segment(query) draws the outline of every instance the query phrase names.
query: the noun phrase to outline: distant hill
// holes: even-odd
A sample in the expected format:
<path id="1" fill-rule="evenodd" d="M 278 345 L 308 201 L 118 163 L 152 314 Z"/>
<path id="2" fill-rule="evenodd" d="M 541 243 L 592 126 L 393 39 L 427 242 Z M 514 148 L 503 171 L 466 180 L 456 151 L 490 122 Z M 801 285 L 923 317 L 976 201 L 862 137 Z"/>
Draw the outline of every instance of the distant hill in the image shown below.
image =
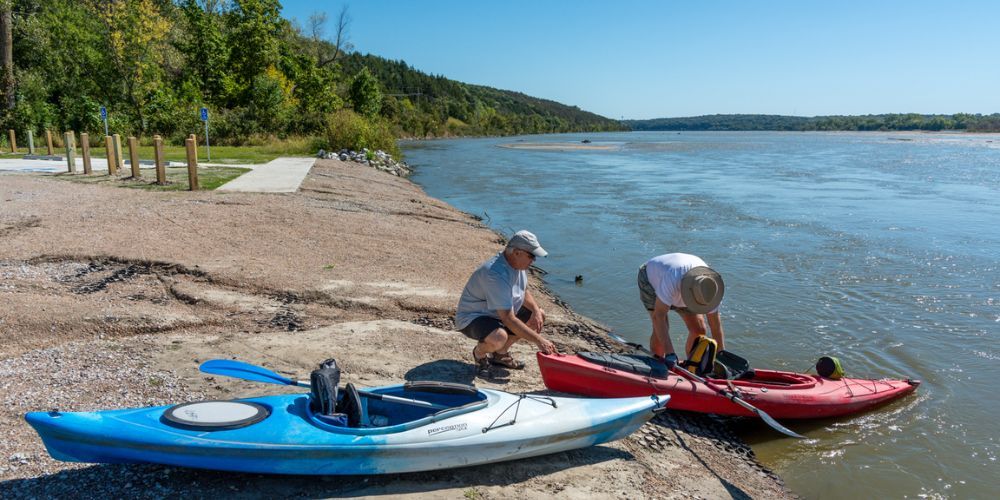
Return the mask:
<path id="1" fill-rule="evenodd" d="M 711 115 L 677 118 L 664 118 L 645 120 L 626 120 L 622 122 L 632 130 L 641 131 L 667 130 L 672 131 L 903 131 L 907 130 L 938 131 L 948 130 L 978 132 L 1000 132 L 1000 112 L 989 115 L 971 114 L 937 115 L 907 114 L 888 114 L 876 115 L 799 117 L 795 116 L 738 114 L 730 115 Z"/>
<path id="2" fill-rule="evenodd" d="M 464 83 L 439 76 L 430 75 L 413 68 L 403 61 L 394 61 L 377 56 L 352 53 L 340 60 L 345 73 L 353 76 L 365 66 L 380 82 L 384 93 L 381 114 L 391 120 L 406 134 L 414 136 L 471 135 L 499 135 L 629 130 L 618 121 L 553 101 L 529 96 L 523 93 Z"/>

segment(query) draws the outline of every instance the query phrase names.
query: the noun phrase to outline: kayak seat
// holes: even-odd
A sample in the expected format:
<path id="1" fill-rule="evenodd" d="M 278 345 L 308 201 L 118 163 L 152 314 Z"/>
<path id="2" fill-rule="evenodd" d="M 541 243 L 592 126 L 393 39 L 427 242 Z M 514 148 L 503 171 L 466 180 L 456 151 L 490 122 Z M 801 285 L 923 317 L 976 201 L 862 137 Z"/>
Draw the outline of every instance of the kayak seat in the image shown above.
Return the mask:
<path id="1" fill-rule="evenodd" d="M 667 374 L 667 366 L 661 361 L 649 356 L 625 354 L 602 353 L 586 352 L 579 352 L 578 356 L 588 361 L 602 366 L 650 377 L 659 378 L 666 378 Z"/>
<path id="2" fill-rule="evenodd" d="M 755 376 L 755 372 L 747 360 L 733 353 L 724 350 L 717 353 L 713 377 L 718 379 L 739 380 L 744 380 L 751 379 Z"/>
<path id="3" fill-rule="evenodd" d="M 353 428 L 365 426 L 367 423 L 364 413 L 364 408 L 359 394 L 353 383 L 348 383 L 345 388 L 341 399 L 337 407 L 337 412 L 346 414 L 347 418 L 347 426 Z"/>

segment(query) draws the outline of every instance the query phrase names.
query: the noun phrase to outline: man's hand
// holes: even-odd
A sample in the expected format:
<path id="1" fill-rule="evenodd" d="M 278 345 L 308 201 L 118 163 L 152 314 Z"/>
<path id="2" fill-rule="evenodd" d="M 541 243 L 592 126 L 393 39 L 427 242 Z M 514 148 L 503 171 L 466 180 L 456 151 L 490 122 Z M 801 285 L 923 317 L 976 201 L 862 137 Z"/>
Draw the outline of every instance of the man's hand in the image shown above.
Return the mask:
<path id="1" fill-rule="evenodd" d="M 668 370 L 672 369 L 678 362 L 678 356 L 674 353 L 670 353 L 665 356 L 664 361 Z"/>
<path id="2" fill-rule="evenodd" d="M 545 313 L 540 307 L 533 311 L 526 324 L 530 328 L 536 332 L 541 334 L 544 323 Z"/>
<path id="3" fill-rule="evenodd" d="M 547 339 L 543 338 L 539 338 L 537 344 L 538 350 L 545 354 L 552 354 L 556 353 L 556 347 L 552 342 Z"/>

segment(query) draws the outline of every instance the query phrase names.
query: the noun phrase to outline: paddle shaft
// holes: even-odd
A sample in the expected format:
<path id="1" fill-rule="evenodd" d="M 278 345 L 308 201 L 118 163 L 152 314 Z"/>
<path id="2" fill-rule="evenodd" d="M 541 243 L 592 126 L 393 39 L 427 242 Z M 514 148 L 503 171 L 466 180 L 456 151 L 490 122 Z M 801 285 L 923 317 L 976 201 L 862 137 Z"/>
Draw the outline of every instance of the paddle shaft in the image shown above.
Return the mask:
<path id="1" fill-rule="evenodd" d="M 735 392 L 724 389 L 696 374 L 675 365 L 671 368 L 672 372 L 678 375 L 700 383 L 713 390 L 719 395 L 752 412 L 761 418 L 766 423 L 774 429 L 788 436 L 801 439 L 806 437 L 792 431 L 779 423 L 772 417 L 762 410 L 755 407 L 738 396 Z M 617 341 L 652 356 L 657 357 L 653 353 L 640 344 L 629 342 L 623 338 L 610 332 L 608 336 Z"/>
<path id="2" fill-rule="evenodd" d="M 388 402 L 392 402 L 417 406 L 421 406 L 434 409 L 446 409 L 450 407 L 425 401 L 382 394 L 359 390 L 358 391 L 359 395 L 370 399 L 383 400 Z M 305 387 L 311 387 L 309 382 L 298 380 L 292 380 L 296 386 Z"/>
<path id="3" fill-rule="evenodd" d="M 236 360 L 208 360 L 200 366 L 200 370 L 207 373 L 254 381 L 284 385 L 289 385 L 303 387 L 310 387 L 310 383 L 305 381 L 292 379 L 283 376 L 265 368 Z M 438 410 L 450 409 L 450 407 L 425 401 L 358 390 L 358 394 L 363 397 L 397 403 L 423 407 Z"/>

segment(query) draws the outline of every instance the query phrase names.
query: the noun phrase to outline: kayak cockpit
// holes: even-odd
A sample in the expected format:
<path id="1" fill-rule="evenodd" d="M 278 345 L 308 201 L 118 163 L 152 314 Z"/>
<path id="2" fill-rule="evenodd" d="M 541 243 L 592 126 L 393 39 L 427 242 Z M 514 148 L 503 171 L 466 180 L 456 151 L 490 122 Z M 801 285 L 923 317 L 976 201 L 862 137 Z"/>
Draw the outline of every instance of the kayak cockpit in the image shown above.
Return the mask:
<path id="1" fill-rule="evenodd" d="M 298 398 L 295 402 L 313 425 L 331 432 L 361 435 L 388 434 L 402 432 L 437 421 L 481 409 L 488 405 L 489 396 L 472 386 L 434 382 L 413 382 L 405 384 L 383 387 L 372 391 L 359 393 L 359 408 L 347 408 L 360 414 L 352 420 L 358 425 L 348 425 L 346 420 L 318 414 L 308 397 Z M 347 391 L 343 391 L 341 398 L 352 397 Z"/>
<path id="2" fill-rule="evenodd" d="M 791 389 L 795 390 L 800 389 L 809 389 L 815 387 L 817 382 L 817 378 L 813 376 L 805 374 L 791 372 L 772 370 L 756 369 L 752 376 L 734 381 L 733 384 L 738 387 L 757 388 L 765 388 L 772 387 L 779 388 L 783 390 Z M 725 380 L 712 380 L 718 383 L 725 383 Z"/>

